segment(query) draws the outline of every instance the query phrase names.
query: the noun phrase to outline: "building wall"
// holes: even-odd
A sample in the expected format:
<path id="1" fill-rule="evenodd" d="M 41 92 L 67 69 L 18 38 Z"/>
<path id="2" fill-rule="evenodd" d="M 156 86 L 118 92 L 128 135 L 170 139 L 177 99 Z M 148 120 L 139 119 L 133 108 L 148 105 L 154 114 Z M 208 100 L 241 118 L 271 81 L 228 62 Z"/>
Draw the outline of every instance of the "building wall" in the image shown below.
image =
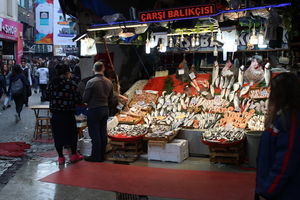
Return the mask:
<path id="1" fill-rule="evenodd" d="M 10 19 L 16 21 L 18 20 L 18 0 L 0 0 L 0 17 Z"/>

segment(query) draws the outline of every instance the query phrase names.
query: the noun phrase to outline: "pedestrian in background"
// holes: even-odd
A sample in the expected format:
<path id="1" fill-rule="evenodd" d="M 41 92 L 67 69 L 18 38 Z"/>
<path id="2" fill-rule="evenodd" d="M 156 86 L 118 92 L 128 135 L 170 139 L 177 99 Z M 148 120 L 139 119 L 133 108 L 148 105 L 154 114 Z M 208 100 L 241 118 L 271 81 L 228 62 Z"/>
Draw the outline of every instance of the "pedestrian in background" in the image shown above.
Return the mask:
<path id="1" fill-rule="evenodd" d="M 26 95 L 25 102 L 25 106 L 28 107 L 28 102 L 29 98 L 31 95 L 32 79 L 31 75 L 31 71 L 30 67 L 27 63 L 26 59 L 24 58 L 22 58 L 21 61 L 21 69 L 22 69 L 25 76 L 29 85 L 26 89 Z"/>
<path id="2" fill-rule="evenodd" d="M 8 65 L 4 63 L 3 63 L 0 70 L 1 75 L 3 76 L 2 79 L 4 79 L 5 83 L 2 84 L 6 86 L 6 89 L 7 93 L 5 94 L 4 101 L 2 108 L 4 111 L 7 108 L 11 107 L 10 103 L 11 99 L 11 95 L 12 94 L 8 93 L 9 81 L 9 79 L 11 75 L 11 71 L 9 69 Z"/>
<path id="3" fill-rule="evenodd" d="M 36 72 L 37 72 L 38 67 L 39 69 L 39 64 L 37 60 L 35 60 L 33 61 L 32 70 L 32 76 L 33 80 L 31 81 L 33 81 L 32 85 L 34 90 L 34 93 L 37 93 L 38 92 L 39 82 L 39 78 Z"/>
<path id="4" fill-rule="evenodd" d="M 80 104 L 82 99 L 77 89 L 76 83 L 72 77 L 69 66 L 62 64 L 57 65 L 58 72 L 58 76 L 51 80 L 48 86 L 47 95 L 50 102 L 50 110 L 52 114 L 51 121 L 52 130 L 54 138 L 55 146 L 57 152 L 59 157 L 57 162 L 62 166 L 65 162 L 65 158 L 63 154 L 63 147 L 69 146 L 71 148 L 71 152 L 70 161 L 73 163 L 82 159 L 83 158 L 77 151 L 77 144 L 78 134 L 76 125 L 75 112 L 75 108 L 76 104 Z"/>
<path id="5" fill-rule="evenodd" d="M 49 78 L 49 73 L 48 69 L 45 65 L 45 63 L 40 66 L 39 67 L 36 72 L 36 76 L 38 77 L 39 86 L 41 93 L 41 100 L 42 102 L 46 100 L 46 91 Z"/>
<path id="6" fill-rule="evenodd" d="M 261 137 L 260 145 L 257 162 L 256 189 L 256 200 L 261 196 L 266 199 L 279 200 L 299 200 L 300 178 L 300 95 L 300 90 L 297 76 L 291 73 L 282 73 L 271 80 L 271 91 L 269 99 L 269 104 L 267 116 L 265 124 L 266 129 L 263 133 Z"/>
<path id="7" fill-rule="evenodd" d="M 12 70 L 12 75 L 10 78 L 8 93 L 11 93 L 12 95 L 13 101 L 14 99 L 16 109 L 15 120 L 16 123 L 20 121 L 21 119 L 21 112 L 27 96 L 26 95 L 26 88 L 28 88 L 29 84 L 26 78 L 22 72 L 23 72 L 20 66 L 21 65 L 15 65 Z"/>
<path id="8" fill-rule="evenodd" d="M 104 77 L 104 72 L 105 70 L 103 62 L 96 62 L 93 67 L 95 73 L 95 77 L 89 80 L 86 86 L 83 97 L 84 102 L 88 105 L 87 119 L 87 123 L 90 136 L 92 140 L 92 148 L 91 155 L 85 158 L 86 161 L 95 162 L 104 162 L 104 155 L 106 151 L 107 139 L 107 122 L 109 115 L 109 105 L 113 99 L 113 87 L 112 82 L 108 79 Z"/>

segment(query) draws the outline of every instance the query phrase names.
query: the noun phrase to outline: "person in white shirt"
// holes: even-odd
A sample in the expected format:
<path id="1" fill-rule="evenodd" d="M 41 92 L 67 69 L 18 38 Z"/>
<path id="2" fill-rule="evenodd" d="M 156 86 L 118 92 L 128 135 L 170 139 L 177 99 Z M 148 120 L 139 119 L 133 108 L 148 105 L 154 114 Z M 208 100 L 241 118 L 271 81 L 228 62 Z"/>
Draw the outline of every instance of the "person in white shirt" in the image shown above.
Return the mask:
<path id="1" fill-rule="evenodd" d="M 41 89 L 41 100 L 42 102 L 46 100 L 46 92 L 47 86 L 49 79 L 49 71 L 47 67 L 43 64 L 37 69 L 36 74 L 37 78 L 38 76 L 40 91 Z"/>

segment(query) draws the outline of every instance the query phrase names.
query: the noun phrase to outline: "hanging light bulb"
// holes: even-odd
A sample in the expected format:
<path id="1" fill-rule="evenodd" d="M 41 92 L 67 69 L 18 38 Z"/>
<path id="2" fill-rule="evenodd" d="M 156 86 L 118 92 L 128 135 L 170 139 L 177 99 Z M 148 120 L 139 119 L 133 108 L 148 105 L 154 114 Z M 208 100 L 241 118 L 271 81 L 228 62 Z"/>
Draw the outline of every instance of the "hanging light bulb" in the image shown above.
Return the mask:
<path id="1" fill-rule="evenodd" d="M 169 46 L 171 49 L 174 45 L 173 42 L 173 38 L 171 36 L 169 39 Z"/>
<path id="2" fill-rule="evenodd" d="M 178 36 L 176 39 L 176 45 L 178 46 L 180 43 L 180 38 Z"/>
<path id="3" fill-rule="evenodd" d="M 147 38 L 145 47 L 146 49 L 145 48 L 146 54 L 150 54 L 151 50 L 150 46 L 150 42 L 148 38 Z"/>
<path id="4" fill-rule="evenodd" d="M 258 35 L 258 48 L 267 48 L 267 46 L 264 36 L 263 30 L 261 29 Z"/>
<path id="5" fill-rule="evenodd" d="M 161 41 L 159 47 L 159 51 L 163 53 L 166 52 L 167 48 L 164 43 L 164 39 L 161 39 Z"/>
<path id="6" fill-rule="evenodd" d="M 198 46 L 200 45 L 199 35 L 197 33 L 195 45 Z"/>
<path id="7" fill-rule="evenodd" d="M 184 41 L 184 37 L 182 33 L 180 40 L 182 43 Z"/>
<path id="8" fill-rule="evenodd" d="M 191 40 L 191 46 L 194 47 L 196 46 L 196 41 L 194 33 L 193 36 Z"/>
<path id="9" fill-rule="evenodd" d="M 152 34 L 151 33 L 150 44 L 150 48 L 154 48 L 156 46 L 155 43 L 154 35 Z"/>
<path id="10" fill-rule="evenodd" d="M 258 43 L 258 38 L 255 32 L 255 24 L 254 27 L 252 30 L 252 34 L 250 38 L 250 44 L 253 45 L 257 45 Z"/>

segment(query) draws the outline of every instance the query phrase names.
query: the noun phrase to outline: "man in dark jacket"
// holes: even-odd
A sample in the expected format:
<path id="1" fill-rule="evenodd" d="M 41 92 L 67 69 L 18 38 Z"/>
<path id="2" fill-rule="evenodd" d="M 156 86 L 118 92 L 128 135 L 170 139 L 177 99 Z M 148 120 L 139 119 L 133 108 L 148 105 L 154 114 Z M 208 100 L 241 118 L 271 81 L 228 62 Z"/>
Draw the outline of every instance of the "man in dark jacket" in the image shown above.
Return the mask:
<path id="1" fill-rule="evenodd" d="M 106 150 L 107 140 L 107 122 L 109 114 L 109 104 L 113 98 L 113 86 L 110 80 L 104 77 L 104 70 L 105 70 L 103 62 L 96 62 L 93 68 L 96 76 L 88 81 L 85 89 L 83 97 L 83 101 L 88 104 L 87 122 L 90 136 L 92 140 L 92 149 L 91 156 L 85 158 L 86 161 L 95 162 L 102 162 L 104 159 L 104 155 Z"/>
<path id="2" fill-rule="evenodd" d="M 32 80 L 31 75 L 31 67 L 28 62 L 27 64 L 25 57 L 21 59 L 21 68 L 23 71 L 24 76 L 25 74 L 26 79 L 29 84 L 29 85 L 26 89 L 26 95 L 25 102 L 25 106 L 28 107 L 28 100 L 31 95 Z"/>

